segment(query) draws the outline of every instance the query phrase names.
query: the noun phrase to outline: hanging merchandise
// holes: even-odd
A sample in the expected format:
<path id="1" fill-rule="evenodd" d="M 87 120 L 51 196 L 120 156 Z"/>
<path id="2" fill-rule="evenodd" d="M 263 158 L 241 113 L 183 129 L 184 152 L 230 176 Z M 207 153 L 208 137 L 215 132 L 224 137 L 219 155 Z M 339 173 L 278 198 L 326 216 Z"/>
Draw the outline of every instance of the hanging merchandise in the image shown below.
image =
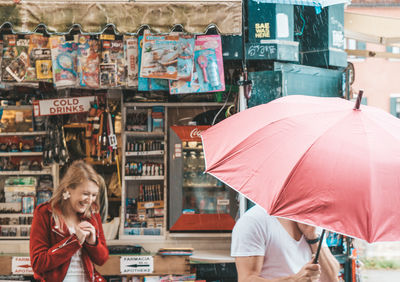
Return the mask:
<path id="1" fill-rule="evenodd" d="M 50 39 L 51 53 L 52 57 L 53 77 L 53 82 L 56 87 L 73 87 L 76 85 L 77 75 L 76 69 L 77 57 L 77 45 L 72 36 L 64 35 L 66 36 L 52 36 Z"/>
<path id="2" fill-rule="evenodd" d="M 124 41 L 125 59 L 127 66 L 127 86 L 130 87 L 137 87 L 138 85 L 138 41 L 136 37 L 130 36 L 124 36 Z"/>
<path id="3" fill-rule="evenodd" d="M 151 91 L 164 90 L 168 90 L 169 88 L 167 79 L 161 79 L 145 78 L 140 76 L 142 75 L 139 75 L 138 80 L 138 90 L 141 91 Z M 138 67 L 139 71 L 141 68 L 141 64 L 142 60 L 141 61 L 142 52 L 143 40 L 143 36 L 139 36 L 138 41 Z"/>
<path id="4" fill-rule="evenodd" d="M 64 133 L 64 129 L 62 123 L 62 121 L 58 115 L 54 117 L 49 117 L 47 120 L 47 124 L 46 129 L 47 133 L 44 144 L 43 161 L 44 165 L 49 165 L 53 163 L 57 163 L 61 165 L 65 164 L 69 159 L 69 155 L 67 149 Z"/>
<path id="5" fill-rule="evenodd" d="M 2 82 L 21 82 L 25 79 L 27 74 L 27 70 L 29 63 L 28 57 L 29 41 L 30 35 L 24 35 L 8 34 L 4 35 L 4 39 L 2 67 Z"/>
<path id="6" fill-rule="evenodd" d="M 179 34 L 178 53 L 177 65 L 178 71 L 178 77 L 177 75 L 178 80 L 191 81 L 193 73 L 194 63 L 194 55 L 195 39 L 194 35 L 187 35 Z"/>
<path id="7" fill-rule="evenodd" d="M 178 50 L 179 35 L 153 35 L 146 30 L 143 39 L 141 68 L 140 69 L 140 77 L 150 78 L 171 79 L 175 80 L 178 76 L 177 66 Z"/>
<path id="8" fill-rule="evenodd" d="M 82 87 L 97 88 L 99 87 L 99 75 L 100 53 L 99 42 L 97 36 L 85 35 L 80 34 L 76 35 L 77 39 L 77 70 L 79 78 L 78 86 Z"/>
<path id="9" fill-rule="evenodd" d="M 112 34 L 100 34 L 101 50 L 100 77 L 100 86 L 105 88 L 126 86 L 126 71 L 126 65 L 124 53 L 124 44 L 121 36 L 117 36 Z"/>
<path id="10" fill-rule="evenodd" d="M 28 49 L 29 59 L 29 65 L 27 71 L 26 81 L 43 81 L 52 82 L 52 67 L 51 52 L 49 38 L 41 34 L 33 34 L 30 36 L 29 51 Z"/>
<path id="11" fill-rule="evenodd" d="M 174 81 L 170 81 L 170 94 L 202 93 L 207 92 L 225 91 L 225 85 L 223 63 L 221 41 L 220 35 L 204 35 L 197 37 L 195 42 L 194 63 L 195 68 L 194 68 L 191 81 L 186 81 L 180 80 Z"/>

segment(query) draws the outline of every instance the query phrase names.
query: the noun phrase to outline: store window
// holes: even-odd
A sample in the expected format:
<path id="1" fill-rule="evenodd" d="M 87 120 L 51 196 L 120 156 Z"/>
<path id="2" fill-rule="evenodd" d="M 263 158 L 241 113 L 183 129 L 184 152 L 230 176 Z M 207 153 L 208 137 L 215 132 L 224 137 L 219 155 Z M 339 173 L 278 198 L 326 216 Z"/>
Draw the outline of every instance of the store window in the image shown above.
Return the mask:
<path id="1" fill-rule="evenodd" d="M 390 97 L 390 113 L 398 118 L 400 118 L 400 94 L 391 94 Z"/>

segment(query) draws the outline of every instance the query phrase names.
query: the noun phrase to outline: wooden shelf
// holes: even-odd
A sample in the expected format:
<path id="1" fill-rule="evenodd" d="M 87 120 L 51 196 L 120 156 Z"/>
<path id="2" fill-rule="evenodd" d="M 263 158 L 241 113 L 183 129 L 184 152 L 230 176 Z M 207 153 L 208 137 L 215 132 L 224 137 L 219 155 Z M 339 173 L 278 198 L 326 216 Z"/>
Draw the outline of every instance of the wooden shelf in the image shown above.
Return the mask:
<path id="1" fill-rule="evenodd" d="M 15 105 L 11 106 L 0 106 L 1 109 L 8 110 L 28 110 L 33 109 L 33 106 L 31 105 Z"/>
<path id="2" fill-rule="evenodd" d="M 21 156 L 42 156 L 43 154 L 43 152 L 0 152 L 0 157 L 4 157 Z"/>
<path id="3" fill-rule="evenodd" d="M 25 240 L 31 238 L 28 236 L 0 236 L 0 240 L 12 240 L 19 239 L 23 239 Z"/>
<path id="4" fill-rule="evenodd" d="M 0 213 L 0 217 L 18 217 L 22 216 L 33 217 L 33 214 L 17 213 Z"/>
<path id="5" fill-rule="evenodd" d="M 85 129 L 87 126 L 87 124 L 85 123 L 74 123 L 72 124 L 66 124 L 62 127 L 67 128 L 81 128 Z"/>
<path id="6" fill-rule="evenodd" d="M 125 154 L 127 157 L 132 156 L 159 156 L 159 155 L 163 156 L 164 154 L 164 150 L 156 150 L 154 151 L 144 151 L 126 152 Z"/>
<path id="7" fill-rule="evenodd" d="M 0 171 L 0 175 L 45 175 L 52 174 L 51 170 L 42 170 L 38 171 Z"/>
<path id="8" fill-rule="evenodd" d="M 124 131 L 124 133 L 128 136 L 145 137 L 153 137 L 153 138 L 157 137 L 161 138 L 164 137 L 164 132 L 149 132 L 131 131 Z"/>
<path id="9" fill-rule="evenodd" d="M 161 176 L 125 176 L 125 180 L 164 180 L 164 176 L 163 175 Z"/>
<path id="10" fill-rule="evenodd" d="M 29 227 L 32 225 L 30 224 L 23 224 L 25 225 L 19 224 L 7 224 L 9 225 L 0 224 L 1 227 Z M 31 214 L 32 216 L 34 215 L 32 214 Z"/>
<path id="11" fill-rule="evenodd" d="M 45 131 L 34 131 L 32 132 L 0 132 L 0 137 L 7 136 L 33 136 L 42 135 L 46 135 L 47 132 Z"/>

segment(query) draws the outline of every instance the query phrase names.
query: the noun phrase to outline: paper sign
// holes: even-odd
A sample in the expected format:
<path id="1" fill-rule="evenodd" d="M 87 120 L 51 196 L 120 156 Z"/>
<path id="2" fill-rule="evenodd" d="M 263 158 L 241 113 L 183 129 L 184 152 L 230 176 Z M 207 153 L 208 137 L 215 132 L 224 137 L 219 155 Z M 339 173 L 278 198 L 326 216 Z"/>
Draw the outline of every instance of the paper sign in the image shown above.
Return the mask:
<path id="1" fill-rule="evenodd" d="M 91 102 L 95 101 L 96 97 L 94 96 L 87 96 L 85 97 L 64 98 L 54 99 L 38 100 L 34 101 L 34 116 L 44 116 L 53 115 L 70 114 L 74 114 L 79 113 L 88 112 L 91 106 Z"/>
<path id="2" fill-rule="evenodd" d="M 29 257 L 12 257 L 12 274 L 25 275 L 33 275 L 33 271 L 31 266 L 30 259 Z"/>
<path id="3" fill-rule="evenodd" d="M 154 268 L 153 257 L 151 256 L 122 256 L 120 260 L 120 270 L 121 274 L 146 274 L 153 273 Z"/>

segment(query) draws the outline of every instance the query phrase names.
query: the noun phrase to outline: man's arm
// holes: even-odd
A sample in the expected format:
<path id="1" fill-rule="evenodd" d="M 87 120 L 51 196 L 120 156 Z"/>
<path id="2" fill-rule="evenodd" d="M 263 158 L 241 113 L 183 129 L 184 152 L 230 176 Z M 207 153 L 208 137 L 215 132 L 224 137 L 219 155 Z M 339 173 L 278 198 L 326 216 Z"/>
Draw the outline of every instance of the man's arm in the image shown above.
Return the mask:
<path id="1" fill-rule="evenodd" d="M 332 254 L 327 246 L 322 245 L 319 256 L 318 262 L 321 267 L 321 282 L 333 282 L 338 281 L 338 277 L 340 266 L 337 260 Z M 303 234 L 308 240 L 312 240 L 318 237 L 316 232 L 316 228 L 312 226 L 300 223 L 296 223 Z M 315 254 L 319 245 L 319 241 L 310 245 L 311 250 L 313 254 Z"/>
<path id="2" fill-rule="evenodd" d="M 340 268 L 340 266 L 338 262 L 334 256 L 332 254 L 329 248 L 327 247 L 321 247 L 318 263 L 320 264 L 321 268 L 321 276 L 320 281 L 323 282 L 331 282 L 338 281 L 338 276 Z M 317 250 L 318 246 L 318 243 L 314 244 L 311 244 L 312 253 L 315 254 Z"/>
<path id="3" fill-rule="evenodd" d="M 295 282 L 300 281 L 304 282 L 313 281 L 317 281 L 320 273 L 320 266 L 316 264 L 308 263 L 302 267 L 302 269 L 297 273 L 293 275 L 285 277 L 273 279 L 269 279 L 261 278 L 260 276 L 264 260 L 264 256 L 249 256 L 247 257 L 236 257 L 235 261 L 238 274 L 238 282 Z"/>

